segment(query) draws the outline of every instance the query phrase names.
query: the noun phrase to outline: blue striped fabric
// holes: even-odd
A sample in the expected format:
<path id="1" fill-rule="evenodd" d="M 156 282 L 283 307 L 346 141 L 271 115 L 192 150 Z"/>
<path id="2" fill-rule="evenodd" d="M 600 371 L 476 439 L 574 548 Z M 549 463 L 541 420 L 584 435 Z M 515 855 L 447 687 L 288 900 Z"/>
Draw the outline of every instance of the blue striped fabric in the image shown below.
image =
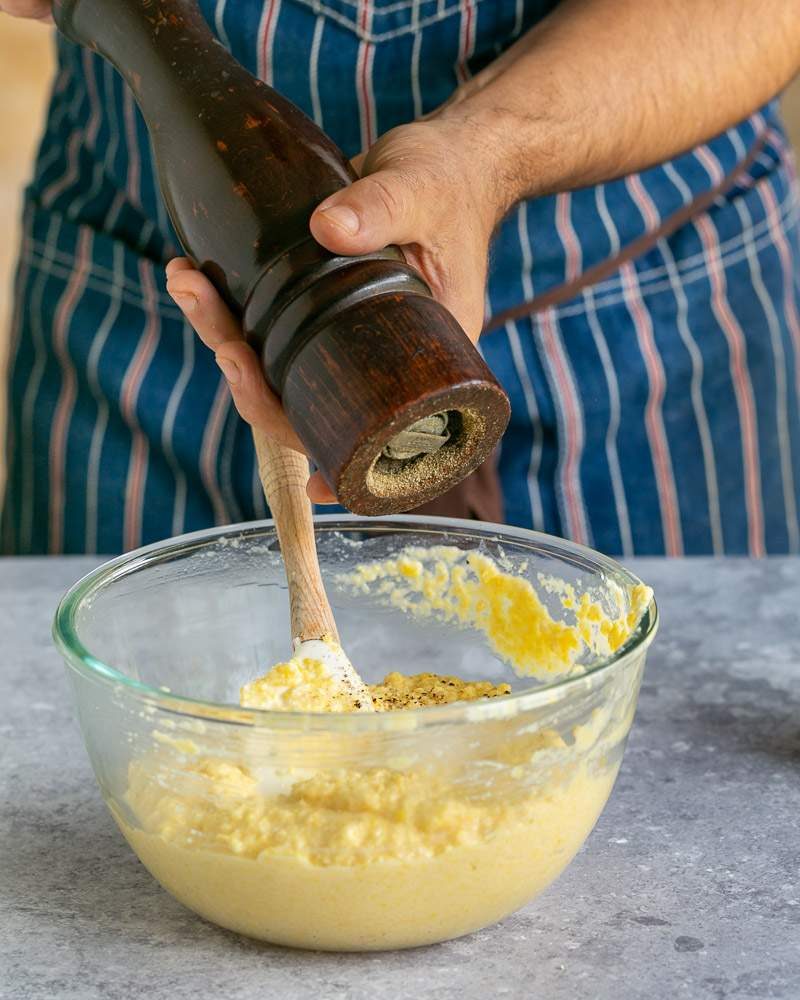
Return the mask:
<path id="1" fill-rule="evenodd" d="M 611 256 L 727 176 L 762 142 L 755 161 L 711 208 L 643 255 L 563 304 L 485 334 L 481 348 L 511 396 L 514 414 L 499 457 L 507 520 L 583 541 L 611 553 L 797 553 L 800 464 L 800 253 L 797 182 L 775 103 L 733 129 L 668 164 L 602 186 L 532 201 L 514 209 L 494 240 L 486 318 L 563 284 Z M 1 537 L 4 552 L 114 552 L 205 525 L 266 516 L 248 430 L 237 418 L 211 355 L 198 343 L 164 290 L 163 266 L 177 246 L 159 196 L 144 124 L 119 76 L 99 58 L 62 40 L 49 120 L 27 197 L 16 299 L 8 438 L 9 474 Z M 537 0 L 203 0 L 207 19 L 239 60 L 297 102 L 351 155 L 391 128 L 433 109 L 556 4 Z"/>

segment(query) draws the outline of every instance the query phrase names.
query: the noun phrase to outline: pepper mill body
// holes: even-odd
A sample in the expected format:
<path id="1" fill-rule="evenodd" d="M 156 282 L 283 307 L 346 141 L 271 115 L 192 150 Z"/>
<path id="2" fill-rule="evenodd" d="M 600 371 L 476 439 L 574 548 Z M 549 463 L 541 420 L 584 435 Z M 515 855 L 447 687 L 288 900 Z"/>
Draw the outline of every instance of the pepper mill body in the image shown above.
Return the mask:
<path id="1" fill-rule="evenodd" d="M 338 147 L 296 106 L 245 70 L 215 39 L 194 0 L 53 0 L 56 24 L 67 37 L 98 52 L 118 68 L 131 88 L 148 126 L 164 202 L 186 253 L 205 272 L 242 321 L 245 334 L 259 352 L 266 377 L 312 459 L 343 504 L 357 514 L 385 514 L 413 509 L 451 488 L 488 457 L 508 424 L 509 400 L 466 335 L 396 248 L 361 257 L 338 257 L 321 248 L 309 234 L 309 218 L 318 203 L 356 178 Z M 396 459 L 391 446 L 399 434 L 435 413 L 443 415 L 448 434 L 441 447 Z"/>

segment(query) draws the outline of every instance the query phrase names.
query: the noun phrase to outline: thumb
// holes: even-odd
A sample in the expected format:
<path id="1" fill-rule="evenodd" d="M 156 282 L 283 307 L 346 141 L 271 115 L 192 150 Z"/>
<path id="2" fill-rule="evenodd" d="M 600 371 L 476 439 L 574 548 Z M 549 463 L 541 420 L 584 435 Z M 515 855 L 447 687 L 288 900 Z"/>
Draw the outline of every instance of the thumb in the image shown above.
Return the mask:
<path id="1" fill-rule="evenodd" d="M 420 229 L 418 221 L 423 215 L 419 192 L 414 191 L 408 179 L 400 170 L 378 170 L 356 181 L 348 187 L 330 196 L 317 207 L 310 220 L 311 233 L 320 244 L 332 252 L 343 254 L 361 254 L 380 250 L 391 244 L 403 244 L 419 241 Z"/>

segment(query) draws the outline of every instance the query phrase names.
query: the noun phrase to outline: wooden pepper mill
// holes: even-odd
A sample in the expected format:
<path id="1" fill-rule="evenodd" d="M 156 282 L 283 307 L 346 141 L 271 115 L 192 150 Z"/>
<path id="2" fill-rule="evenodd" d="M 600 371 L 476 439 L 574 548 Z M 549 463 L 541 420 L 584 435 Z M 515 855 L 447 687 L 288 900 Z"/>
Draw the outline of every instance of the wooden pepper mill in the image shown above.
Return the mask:
<path id="1" fill-rule="evenodd" d="M 340 149 L 296 106 L 245 70 L 214 37 L 194 0 L 54 0 L 54 17 L 62 33 L 111 60 L 130 85 L 148 125 L 164 200 L 185 252 L 206 273 L 242 321 L 247 338 L 259 349 L 265 375 L 312 459 L 343 504 L 358 514 L 376 515 L 411 510 L 450 489 L 488 457 L 508 424 L 510 408 L 506 395 L 450 313 L 434 300 L 424 281 L 395 248 L 359 257 L 336 256 L 321 248 L 309 234 L 309 218 L 321 200 L 352 182 L 356 176 Z"/>

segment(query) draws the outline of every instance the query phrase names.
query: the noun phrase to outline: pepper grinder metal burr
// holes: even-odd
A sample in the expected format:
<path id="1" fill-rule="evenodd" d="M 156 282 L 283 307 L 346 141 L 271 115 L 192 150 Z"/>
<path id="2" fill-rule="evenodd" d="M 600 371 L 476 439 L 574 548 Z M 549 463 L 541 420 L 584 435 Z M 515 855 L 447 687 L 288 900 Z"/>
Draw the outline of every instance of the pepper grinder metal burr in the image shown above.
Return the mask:
<path id="1" fill-rule="evenodd" d="M 321 248 L 309 234 L 309 218 L 318 203 L 356 178 L 343 153 L 299 108 L 245 70 L 215 38 L 194 0 L 54 0 L 55 23 L 68 38 L 91 48 L 114 64 L 132 89 L 148 127 L 165 204 L 186 254 L 205 272 L 242 321 L 246 336 L 260 353 L 264 373 L 309 454 L 343 504 L 357 514 L 376 515 L 410 510 L 446 492 L 489 456 L 506 427 L 510 412 L 508 398 L 451 314 L 433 298 L 427 285 L 396 248 L 358 257 L 337 256 Z"/>

